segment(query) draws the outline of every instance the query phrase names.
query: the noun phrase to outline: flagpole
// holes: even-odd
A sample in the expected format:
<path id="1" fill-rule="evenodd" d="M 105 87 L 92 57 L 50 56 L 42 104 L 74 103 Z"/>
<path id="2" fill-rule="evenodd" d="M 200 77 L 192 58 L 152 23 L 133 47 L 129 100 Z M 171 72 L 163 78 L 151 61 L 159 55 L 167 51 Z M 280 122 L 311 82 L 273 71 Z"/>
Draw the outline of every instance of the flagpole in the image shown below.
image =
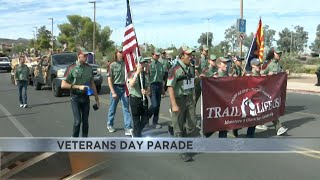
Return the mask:
<path id="1" fill-rule="evenodd" d="M 133 19 L 131 6 L 131 2 L 132 1 L 128 0 L 130 13 L 131 17 L 132 24 L 134 32 L 136 33 L 134 24 Z M 139 56 L 138 50 L 139 46 L 139 44 L 137 38 L 137 33 L 136 35 L 137 47 L 135 52 L 136 56 L 136 62 Z M 140 79 L 140 84 L 142 89 L 144 89 L 143 84 L 143 80 L 141 72 L 140 73 L 139 75 Z M 145 96 L 146 95 L 142 94 L 143 98 L 143 102 L 145 102 Z M 140 63 L 138 61 L 137 64 L 138 62 L 138 67 L 140 67 Z"/>
<path id="2" fill-rule="evenodd" d="M 257 34 L 257 33 L 258 32 L 256 31 L 252 40 L 252 42 L 249 50 L 247 54 L 246 60 L 246 64 L 245 64 L 243 72 L 244 72 L 245 75 L 246 72 L 246 68 L 248 61 L 250 53 L 251 52 L 254 40 L 256 38 Z M 259 22 L 257 28 L 257 30 L 258 30 L 260 23 L 261 17 L 260 15 Z"/>

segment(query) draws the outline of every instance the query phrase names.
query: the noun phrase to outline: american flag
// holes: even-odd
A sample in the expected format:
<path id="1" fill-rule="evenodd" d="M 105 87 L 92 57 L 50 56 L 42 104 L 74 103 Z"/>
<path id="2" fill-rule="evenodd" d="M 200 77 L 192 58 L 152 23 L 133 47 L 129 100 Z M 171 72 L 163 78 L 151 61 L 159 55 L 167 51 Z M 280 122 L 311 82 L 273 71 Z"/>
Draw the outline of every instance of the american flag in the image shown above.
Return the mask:
<path id="1" fill-rule="evenodd" d="M 127 74 L 131 71 L 135 69 L 136 65 L 135 66 L 135 61 L 137 58 L 137 56 L 140 56 L 140 52 L 136 35 L 132 21 L 132 18 L 131 13 L 129 0 L 125 0 L 127 1 L 127 10 L 126 23 L 124 36 L 123 49 L 123 55 L 125 63 L 125 68 L 126 80 L 127 78 Z M 126 93 L 127 97 L 129 94 L 128 89 L 126 86 Z"/>

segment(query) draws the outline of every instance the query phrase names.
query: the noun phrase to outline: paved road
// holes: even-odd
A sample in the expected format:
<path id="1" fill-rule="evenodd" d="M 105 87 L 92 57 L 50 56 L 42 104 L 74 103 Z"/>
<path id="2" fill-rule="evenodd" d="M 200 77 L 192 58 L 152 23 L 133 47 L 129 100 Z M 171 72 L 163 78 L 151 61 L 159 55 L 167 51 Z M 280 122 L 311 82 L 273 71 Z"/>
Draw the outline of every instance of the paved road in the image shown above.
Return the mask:
<path id="1" fill-rule="evenodd" d="M 110 153 L 110 163 L 106 170 L 91 177 L 97 179 L 241 179 L 245 180 L 252 179 L 288 179 L 292 180 L 309 179 L 319 179 L 320 152 L 314 153 L 290 154 L 199 154 L 194 157 L 195 161 L 190 163 L 185 163 L 180 161 L 176 154 L 124 153 Z M 30 85 L 28 91 L 30 109 L 20 109 L 17 97 L 17 90 L 15 86 L 10 84 L 10 78 L 8 73 L 0 73 L 0 137 L 21 137 L 25 136 L 44 137 L 71 137 L 73 119 L 68 96 L 58 98 L 54 98 L 49 88 L 44 87 L 42 91 L 35 91 Z M 289 128 L 288 134 L 283 137 L 276 137 L 274 128 L 269 124 L 271 130 L 263 131 L 257 130 L 257 137 L 265 138 L 306 137 L 320 137 L 319 129 L 320 127 L 320 114 L 319 110 L 320 100 L 320 96 L 312 95 L 288 94 L 287 99 L 287 114 L 281 118 L 282 123 Z M 111 134 L 106 129 L 106 120 L 108 100 L 109 99 L 108 88 L 105 85 L 100 96 L 102 103 L 101 109 L 95 112 L 91 110 L 89 135 L 93 137 L 120 136 L 124 136 L 123 124 L 120 105 L 116 116 L 115 127 L 118 131 Z M 161 117 L 160 122 L 165 125 L 170 117 L 168 110 L 169 102 L 169 98 L 163 98 L 161 105 Z M 166 128 L 157 130 L 147 127 L 143 135 L 146 136 L 168 136 Z M 244 135 L 244 130 L 240 131 Z M 212 138 L 216 138 L 215 134 Z"/>

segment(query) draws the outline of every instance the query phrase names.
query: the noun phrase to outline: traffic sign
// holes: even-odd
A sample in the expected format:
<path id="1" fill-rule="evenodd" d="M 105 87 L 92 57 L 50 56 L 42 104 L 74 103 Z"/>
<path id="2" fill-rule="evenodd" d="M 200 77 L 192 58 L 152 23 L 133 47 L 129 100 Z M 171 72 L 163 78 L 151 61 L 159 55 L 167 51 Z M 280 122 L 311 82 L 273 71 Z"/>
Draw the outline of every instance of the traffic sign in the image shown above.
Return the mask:
<path id="1" fill-rule="evenodd" d="M 240 33 L 239 37 L 240 41 L 243 41 L 245 37 L 245 34 L 244 33 Z"/>
<path id="2" fill-rule="evenodd" d="M 241 33 L 245 33 L 246 31 L 246 20 L 244 19 L 237 19 L 237 30 Z"/>

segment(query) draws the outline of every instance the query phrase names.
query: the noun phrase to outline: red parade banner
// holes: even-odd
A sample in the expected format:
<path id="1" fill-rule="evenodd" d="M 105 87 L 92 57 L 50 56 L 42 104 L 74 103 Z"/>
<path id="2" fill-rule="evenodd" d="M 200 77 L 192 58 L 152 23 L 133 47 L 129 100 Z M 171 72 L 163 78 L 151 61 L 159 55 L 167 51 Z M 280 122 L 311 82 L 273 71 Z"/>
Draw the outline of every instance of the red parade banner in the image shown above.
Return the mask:
<path id="1" fill-rule="evenodd" d="M 202 107 L 203 129 L 203 133 L 225 130 L 229 130 L 260 125 L 277 119 L 285 113 L 286 90 L 287 84 L 287 73 L 279 73 L 269 76 L 248 76 L 240 77 L 202 78 Z"/>

